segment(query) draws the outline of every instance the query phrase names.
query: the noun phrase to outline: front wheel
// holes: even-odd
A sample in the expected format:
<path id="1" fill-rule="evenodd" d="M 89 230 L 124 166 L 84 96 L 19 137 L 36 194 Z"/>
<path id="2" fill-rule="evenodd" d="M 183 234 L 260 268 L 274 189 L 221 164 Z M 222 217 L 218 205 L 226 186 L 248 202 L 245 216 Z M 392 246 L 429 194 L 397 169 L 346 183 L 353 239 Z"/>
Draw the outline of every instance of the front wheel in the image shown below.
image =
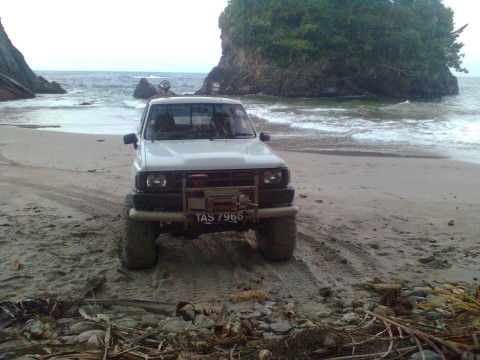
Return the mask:
<path id="1" fill-rule="evenodd" d="M 127 195 L 125 199 L 124 211 L 122 215 L 124 228 L 119 240 L 119 245 L 118 249 L 120 262 L 126 267 L 130 269 L 141 269 L 153 267 L 157 261 L 156 243 L 159 233 L 158 224 L 153 222 L 137 221 L 130 219 L 129 212 L 133 207 L 131 195 Z"/>
<path id="2" fill-rule="evenodd" d="M 292 257 L 295 248 L 297 231 L 295 217 L 282 217 L 280 218 L 276 218 L 261 220 L 259 226 L 256 230 L 256 237 L 258 248 L 265 258 L 269 260 L 276 261 L 288 260 Z"/>

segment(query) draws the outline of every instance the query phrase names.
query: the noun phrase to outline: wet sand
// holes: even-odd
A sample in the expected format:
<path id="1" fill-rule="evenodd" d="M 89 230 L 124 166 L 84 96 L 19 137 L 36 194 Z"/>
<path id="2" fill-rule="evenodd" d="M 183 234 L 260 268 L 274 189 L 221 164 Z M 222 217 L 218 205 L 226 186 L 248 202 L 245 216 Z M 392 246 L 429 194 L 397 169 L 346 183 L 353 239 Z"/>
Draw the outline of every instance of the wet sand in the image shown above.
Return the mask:
<path id="1" fill-rule="evenodd" d="M 68 134 L 52 131 L 1 126 L 0 135 L 0 299 L 16 300 L 29 296 L 76 296 L 91 275 L 105 275 L 108 281 L 96 295 L 100 298 L 122 298 L 174 302 L 182 300 L 199 303 L 216 301 L 241 289 L 261 289 L 271 296 L 290 297 L 316 307 L 315 296 L 321 288 L 329 287 L 350 297 L 361 296 L 358 285 L 378 279 L 416 285 L 428 285 L 435 281 L 477 281 L 480 265 L 480 165 L 446 159 L 328 155 L 296 152 L 279 152 L 289 165 L 300 211 L 297 217 L 298 239 L 294 259 L 284 263 L 268 263 L 257 253 L 253 234 L 213 234 L 194 240 L 181 240 L 163 236 L 159 239 L 159 263 L 153 269 L 140 271 L 122 269 L 116 254 L 116 240 L 121 228 L 120 215 L 125 194 L 129 191 L 129 173 L 134 154 L 132 146 L 124 146 L 120 136 Z"/>

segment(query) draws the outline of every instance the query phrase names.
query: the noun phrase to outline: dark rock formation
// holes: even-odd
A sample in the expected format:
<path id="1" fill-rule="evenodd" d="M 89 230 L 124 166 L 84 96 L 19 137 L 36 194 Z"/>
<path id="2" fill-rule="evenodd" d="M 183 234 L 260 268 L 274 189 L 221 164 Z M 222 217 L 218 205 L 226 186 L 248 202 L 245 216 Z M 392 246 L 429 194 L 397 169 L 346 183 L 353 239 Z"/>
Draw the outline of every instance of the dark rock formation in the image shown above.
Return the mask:
<path id="1" fill-rule="evenodd" d="M 205 95 L 215 93 L 212 89 L 212 83 L 217 83 L 221 86 L 216 94 L 232 95 L 261 94 L 284 97 L 328 97 L 374 95 L 394 97 L 430 97 L 457 94 L 459 90 L 457 80 L 447 67 L 422 77 L 383 65 L 364 63 L 361 69 L 357 67 L 359 62 L 346 59 L 340 62 L 333 61 L 327 57 L 315 59 L 301 64 L 294 64 L 282 69 L 278 64 L 252 49 L 238 46 L 222 33 L 222 48 L 223 54 L 217 67 L 213 68 L 204 81 L 202 88 L 197 91 L 196 95 Z"/>
<path id="2" fill-rule="evenodd" d="M 61 94 L 66 93 L 66 92 L 61 86 L 58 82 L 54 81 L 50 82 L 41 76 L 38 76 L 39 83 L 37 85 L 34 89 L 36 90 L 36 93 L 55 94 Z"/>
<path id="3" fill-rule="evenodd" d="M 23 99 L 34 98 L 35 94 L 29 89 L 10 77 L 0 73 L 0 101 L 10 100 Z"/>
<path id="4" fill-rule="evenodd" d="M 141 78 L 134 91 L 133 96 L 140 99 L 148 99 L 155 96 L 171 96 L 176 94 L 169 90 L 163 90 L 160 86 L 152 84 L 146 78 Z"/>
<path id="5" fill-rule="evenodd" d="M 39 93 L 57 93 L 61 94 L 67 92 L 56 82 L 49 82 L 41 76 L 37 76 L 29 67 L 20 51 L 14 47 L 0 21 L 0 101 L 9 100 L 32 98 Z"/>

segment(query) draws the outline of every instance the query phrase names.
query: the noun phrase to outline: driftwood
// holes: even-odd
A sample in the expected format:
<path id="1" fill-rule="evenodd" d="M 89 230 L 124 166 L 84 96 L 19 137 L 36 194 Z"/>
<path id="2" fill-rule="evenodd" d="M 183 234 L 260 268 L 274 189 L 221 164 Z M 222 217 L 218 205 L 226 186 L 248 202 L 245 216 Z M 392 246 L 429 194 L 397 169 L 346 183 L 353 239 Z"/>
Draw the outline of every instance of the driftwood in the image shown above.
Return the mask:
<path id="1" fill-rule="evenodd" d="M 162 314 L 166 316 L 173 316 L 175 311 L 175 304 L 167 303 L 162 303 L 150 301 L 139 300 L 117 299 L 86 299 L 85 302 L 98 305 L 105 306 L 116 306 L 137 308 L 141 308 L 148 312 L 158 314 Z"/>

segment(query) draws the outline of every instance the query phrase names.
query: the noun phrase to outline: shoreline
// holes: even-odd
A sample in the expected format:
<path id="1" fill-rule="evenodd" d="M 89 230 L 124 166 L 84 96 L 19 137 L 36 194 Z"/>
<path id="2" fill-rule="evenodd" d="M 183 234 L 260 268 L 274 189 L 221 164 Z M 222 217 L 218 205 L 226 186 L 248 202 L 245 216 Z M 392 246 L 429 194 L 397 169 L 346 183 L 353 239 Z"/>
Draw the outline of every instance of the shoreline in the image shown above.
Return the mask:
<path id="1" fill-rule="evenodd" d="M 293 260 L 286 263 L 268 263 L 258 254 L 251 234 L 224 233 L 205 235 L 195 240 L 167 238 L 159 240 L 159 264 L 150 270 L 122 275 L 116 252 L 116 238 L 122 227 L 121 216 L 123 200 L 130 187 L 130 169 L 134 154 L 133 147 L 124 144 L 119 135 L 89 135 L 5 126 L 0 133 L 0 270 L 3 279 L 0 299 L 17 299 L 27 296 L 39 296 L 45 293 L 68 294 L 83 286 L 87 278 L 94 274 L 105 275 L 109 280 L 99 297 L 117 297 L 122 293 L 128 298 L 158 301 L 177 300 L 204 302 L 230 292 L 240 282 L 278 296 L 290 294 L 312 307 L 311 296 L 320 288 L 329 287 L 351 298 L 360 296 L 358 286 L 380 278 L 385 282 L 395 281 L 402 284 L 427 285 L 443 280 L 468 282 L 478 281 L 480 220 L 479 165 L 451 159 L 331 155 L 277 150 L 290 167 L 296 203 L 301 209 L 297 217 L 298 240 Z M 191 281 L 202 286 L 192 288 Z"/>
<path id="2" fill-rule="evenodd" d="M 478 162 L 455 158 L 451 156 L 442 155 L 412 154 L 401 154 L 371 151 L 339 150 L 331 149 L 333 150 L 318 150 L 298 149 L 286 150 L 274 145 L 270 146 L 276 151 L 278 151 L 318 154 L 324 155 L 345 156 L 357 156 L 376 157 L 399 158 L 438 159 L 452 159 L 461 161 L 477 163 Z M 57 129 L 62 127 L 59 125 L 22 125 L 0 124 L 3 127 L 16 127 L 22 129 L 41 130 L 45 129 L 47 130 L 53 128 Z M 121 138 L 124 135 L 110 134 L 103 134 L 83 133 L 63 131 L 53 131 L 59 133 L 81 135 L 94 137 L 103 136 L 113 137 L 117 136 Z M 271 145 L 268 142 L 267 145 Z"/>

